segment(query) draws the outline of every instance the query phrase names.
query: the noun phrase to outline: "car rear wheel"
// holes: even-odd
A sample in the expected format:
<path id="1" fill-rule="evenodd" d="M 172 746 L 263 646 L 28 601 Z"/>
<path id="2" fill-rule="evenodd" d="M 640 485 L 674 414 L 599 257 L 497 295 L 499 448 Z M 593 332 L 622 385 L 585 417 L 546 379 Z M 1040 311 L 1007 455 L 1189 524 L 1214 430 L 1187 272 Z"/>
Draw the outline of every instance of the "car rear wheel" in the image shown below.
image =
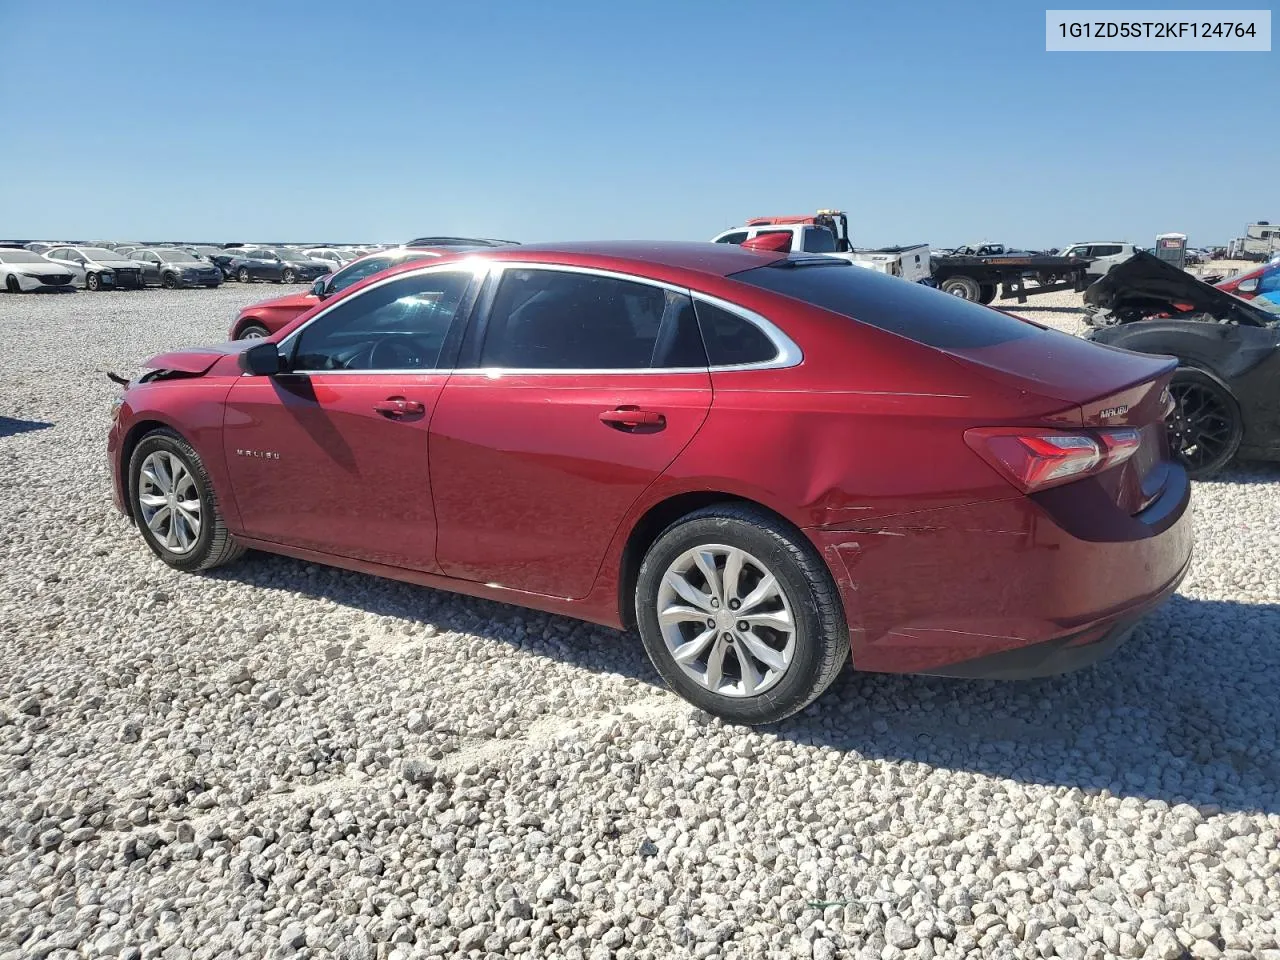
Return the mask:
<path id="1" fill-rule="evenodd" d="M 994 284 L 982 284 L 980 288 L 979 302 L 985 305 L 992 303 L 996 297 L 998 287 Z"/>
<path id="2" fill-rule="evenodd" d="M 1243 437 L 1243 420 L 1238 402 L 1227 388 L 1204 371 L 1191 367 L 1176 370 L 1169 387 L 1176 408 L 1167 421 L 1170 450 L 1176 459 L 1183 464 L 1193 479 L 1204 479 L 1220 471 L 1235 457 Z"/>
<path id="3" fill-rule="evenodd" d="M 265 326 L 257 323 L 247 323 L 239 329 L 236 340 L 262 339 L 268 336 L 268 331 Z"/>
<path id="4" fill-rule="evenodd" d="M 286 268 L 283 273 L 283 282 L 291 284 L 296 282 L 297 279 L 294 270 Z"/>
<path id="5" fill-rule="evenodd" d="M 244 283 L 249 283 L 251 279 L 249 271 L 245 266 L 238 269 L 237 277 L 239 282 Z"/>
<path id="6" fill-rule="evenodd" d="M 229 562 L 243 554 L 244 548 L 231 537 L 224 524 L 210 480 L 199 455 L 180 435 L 170 429 L 159 429 L 145 435 L 131 454 L 128 473 L 130 501 L 134 520 L 148 547 L 169 566 L 186 571 L 204 570 Z"/>
<path id="7" fill-rule="evenodd" d="M 6 279 L 6 289 L 8 293 L 14 294 L 22 292 L 20 285 L 16 278 L 11 273 Z"/>
<path id="8" fill-rule="evenodd" d="M 162 276 L 161 285 L 166 289 L 176 289 L 177 285 L 177 281 L 174 275 L 170 273 L 166 273 Z"/>
<path id="9" fill-rule="evenodd" d="M 953 276 L 944 280 L 939 288 L 944 292 L 970 301 L 979 301 L 981 294 L 980 284 L 972 278 L 965 276 Z"/>
<path id="10" fill-rule="evenodd" d="M 85 285 L 87 290 L 97 292 L 101 287 L 99 275 L 95 273 L 90 273 L 86 275 Z"/>
<path id="11" fill-rule="evenodd" d="M 800 531 L 757 508 L 725 503 L 694 512 L 667 528 L 650 548 L 641 565 L 635 593 L 636 620 L 648 654 L 665 681 L 687 701 L 732 723 L 755 724 L 774 722 L 800 711 L 831 685 L 848 655 L 848 629 L 837 589 L 823 561 Z"/>

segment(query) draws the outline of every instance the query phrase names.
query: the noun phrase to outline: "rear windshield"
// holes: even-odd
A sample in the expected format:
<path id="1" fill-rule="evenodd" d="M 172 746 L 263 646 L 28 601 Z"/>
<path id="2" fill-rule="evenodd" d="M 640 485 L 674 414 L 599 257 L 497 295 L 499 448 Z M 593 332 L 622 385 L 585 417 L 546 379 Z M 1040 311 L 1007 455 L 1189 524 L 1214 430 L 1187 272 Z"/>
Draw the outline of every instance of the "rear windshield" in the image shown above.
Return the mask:
<path id="1" fill-rule="evenodd" d="M 732 275 L 732 279 L 807 303 L 938 349 L 953 350 L 986 347 L 1039 334 L 1040 328 L 992 309 L 937 290 L 833 259 L 830 264 L 776 265 L 763 266 Z"/>

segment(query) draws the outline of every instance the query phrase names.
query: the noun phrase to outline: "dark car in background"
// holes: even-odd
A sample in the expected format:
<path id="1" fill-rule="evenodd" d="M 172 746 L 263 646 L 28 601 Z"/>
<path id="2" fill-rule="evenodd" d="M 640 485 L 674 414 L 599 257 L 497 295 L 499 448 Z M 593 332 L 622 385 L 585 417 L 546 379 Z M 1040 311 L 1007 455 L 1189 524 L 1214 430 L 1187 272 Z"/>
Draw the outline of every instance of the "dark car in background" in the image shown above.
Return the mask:
<path id="1" fill-rule="evenodd" d="M 281 248 L 249 247 L 236 250 L 229 264 L 231 275 L 241 282 L 250 282 L 256 280 L 270 280 L 275 282 L 292 283 L 303 281 L 311 281 L 331 272 L 332 264 L 326 261 L 312 260 L 300 252 Z"/>
<path id="2" fill-rule="evenodd" d="M 213 264 L 191 253 L 173 248 L 141 248 L 131 252 L 130 256 L 142 265 L 144 284 L 161 286 L 169 289 L 200 286 L 212 288 L 222 285 L 223 277 L 221 270 Z"/>

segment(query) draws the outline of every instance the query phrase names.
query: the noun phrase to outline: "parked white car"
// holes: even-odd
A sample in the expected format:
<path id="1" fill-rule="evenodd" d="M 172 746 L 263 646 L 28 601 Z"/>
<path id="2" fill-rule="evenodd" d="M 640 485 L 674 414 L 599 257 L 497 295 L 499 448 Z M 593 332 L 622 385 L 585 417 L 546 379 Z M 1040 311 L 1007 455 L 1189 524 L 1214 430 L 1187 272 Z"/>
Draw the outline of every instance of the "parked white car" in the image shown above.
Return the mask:
<path id="1" fill-rule="evenodd" d="M 9 248 L 0 248 L 0 287 L 9 293 L 74 291 L 74 276 L 69 269 L 52 261 L 37 253 L 25 249 Z"/>
<path id="2" fill-rule="evenodd" d="M 110 289 L 141 289 L 144 285 L 142 264 L 114 251 L 97 247 L 61 246 L 51 249 L 46 255 L 48 259 L 68 268 L 74 277 L 76 285 L 91 291 Z"/>
<path id="3" fill-rule="evenodd" d="M 1132 257 L 1137 250 L 1132 243 L 1118 241 L 1096 241 L 1069 245 L 1059 256 L 1074 257 L 1091 260 L 1086 272 L 1089 278 L 1096 279 L 1108 273 L 1112 267 Z"/>

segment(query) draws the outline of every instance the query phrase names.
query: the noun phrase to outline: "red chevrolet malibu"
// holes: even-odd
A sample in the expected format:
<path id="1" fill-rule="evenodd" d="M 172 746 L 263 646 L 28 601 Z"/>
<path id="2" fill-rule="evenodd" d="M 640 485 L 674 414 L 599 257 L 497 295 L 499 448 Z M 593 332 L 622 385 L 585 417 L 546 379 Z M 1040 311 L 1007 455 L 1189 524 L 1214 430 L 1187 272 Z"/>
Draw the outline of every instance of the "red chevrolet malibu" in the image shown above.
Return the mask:
<path id="1" fill-rule="evenodd" d="M 116 501 L 154 553 L 177 569 L 200 570 L 235 559 L 246 546 L 637 630 L 658 671 L 684 697 L 719 716 L 745 723 L 771 722 L 800 710 L 829 686 L 848 656 L 859 670 L 1002 678 L 1048 675 L 1090 663 L 1117 646 L 1144 614 L 1172 593 L 1187 570 L 1192 548 L 1187 474 L 1167 454 L 1164 426 L 1173 360 L 1107 348 L 833 258 L 748 250 L 723 244 L 598 244 L 508 247 L 408 264 L 356 284 L 266 338 L 159 355 L 125 392 L 108 440 Z"/>

